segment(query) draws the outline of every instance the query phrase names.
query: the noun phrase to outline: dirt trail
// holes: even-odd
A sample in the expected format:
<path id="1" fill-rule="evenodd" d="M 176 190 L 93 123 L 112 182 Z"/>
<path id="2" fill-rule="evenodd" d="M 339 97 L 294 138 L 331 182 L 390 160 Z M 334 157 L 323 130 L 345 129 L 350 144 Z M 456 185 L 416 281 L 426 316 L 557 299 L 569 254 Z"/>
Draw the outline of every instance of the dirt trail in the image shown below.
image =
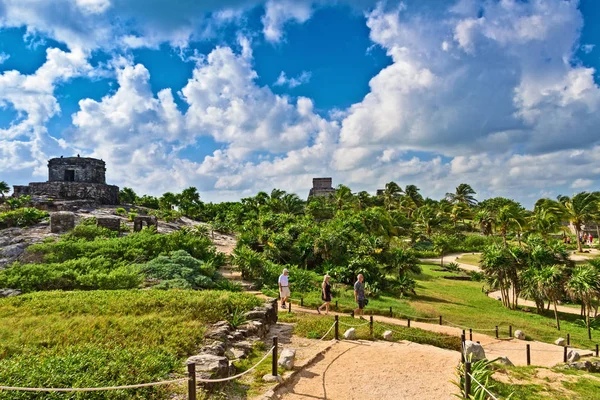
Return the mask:
<path id="1" fill-rule="evenodd" d="M 409 342 L 392 343 L 383 342 L 343 341 L 338 343 L 317 363 L 301 371 L 295 378 L 276 393 L 284 400 L 315 399 L 339 400 L 356 399 L 388 399 L 393 400 L 412 399 L 431 400 L 452 399 L 458 389 L 450 382 L 454 377 L 454 372 L 459 356 L 457 352 Z"/>
<path id="2" fill-rule="evenodd" d="M 576 308 L 558 305 L 557 308 L 558 312 L 572 314 L 576 315 L 580 315 L 581 313 L 579 308 Z M 518 305 L 530 307 L 534 309 L 536 308 L 535 302 L 521 298 L 518 298 Z M 496 299 L 501 297 L 501 291 L 497 291 L 489 292 L 487 296 Z M 510 301 L 512 302 L 513 298 L 512 290 L 509 294 Z M 553 306 L 551 306 L 551 310 L 553 311 Z"/>
<path id="3" fill-rule="evenodd" d="M 487 358 L 491 359 L 502 356 L 507 356 L 515 365 L 522 366 L 527 365 L 526 352 L 526 345 L 530 344 L 531 364 L 537 366 L 552 367 L 563 361 L 563 347 L 547 343 L 535 341 L 524 341 L 513 338 L 506 338 L 508 328 L 504 327 L 500 328 L 500 339 L 496 339 L 493 331 L 494 327 L 490 327 L 490 335 L 479 333 L 474 331 L 472 335 L 473 341 L 479 341 L 484 348 Z M 456 336 L 462 335 L 462 327 L 455 327 L 433 323 L 419 322 L 411 321 L 411 327 L 419 328 L 424 330 Z M 390 325 L 407 326 L 407 321 L 400 319 L 381 316 L 374 316 L 375 323 L 385 323 Z M 296 305 L 292 308 L 292 312 L 297 311 L 313 314 L 317 314 L 316 310 L 302 308 Z M 590 356 L 594 353 L 589 350 L 576 349 L 582 357 Z M 340 323 L 340 334 L 350 327 Z M 366 322 L 356 318 L 352 325 L 356 325 Z M 332 315 L 348 315 L 346 314 L 330 313 L 329 318 L 333 319 Z M 469 339 L 468 326 L 466 330 L 467 339 Z M 519 328 L 513 327 L 513 332 Z M 284 309 L 279 312 L 287 312 Z M 501 339 L 504 335 L 505 339 Z"/>
<path id="4" fill-rule="evenodd" d="M 458 264 L 458 267 L 464 270 L 468 271 L 472 271 L 481 272 L 481 268 L 470 264 L 460 263 L 455 261 L 464 255 L 471 254 L 473 253 L 458 253 L 456 254 L 451 254 L 444 256 L 444 265 L 454 262 L 454 263 Z M 422 262 L 436 264 L 441 264 L 441 258 L 424 258 L 419 260 Z"/>

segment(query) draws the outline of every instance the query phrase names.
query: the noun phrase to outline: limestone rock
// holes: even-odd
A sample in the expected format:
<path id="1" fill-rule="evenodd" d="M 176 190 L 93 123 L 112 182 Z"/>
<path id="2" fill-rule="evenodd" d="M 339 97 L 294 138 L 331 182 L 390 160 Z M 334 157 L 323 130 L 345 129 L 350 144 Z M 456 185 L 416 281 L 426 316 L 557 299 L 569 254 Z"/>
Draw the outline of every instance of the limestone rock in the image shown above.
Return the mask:
<path id="1" fill-rule="evenodd" d="M 6 288 L 2 289 L 0 287 L 0 298 L 17 296 L 21 294 L 23 293 L 19 290 L 15 289 L 10 289 Z"/>
<path id="2" fill-rule="evenodd" d="M 465 356 L 467 360 L 471 360 L 473 362 L 481 360 L 486 359 L 485 352 L 483 348 L 479 343 L 468 340 L 466 340 L 464 346 Z"/>
<path id="3" fill-rule="evenodd" d="M 559 338 L 554 342 L 556 345 L 564 347 L 566 345 L 566 341 L 563 337 Z"/>
<path id="4" fill-rule="evenodd" d="M 382 336 L 384 340 L 392 341 L 393 332 L 389 330 L 386 330 L 383 334 Z"/>
<path id="5" fill-rule="evenodd" d="M 194 356 L 188 358 L 187 362 L 192 362 L 196 364 L 196 371 L 198 375 L 206 379 L 211 378 L 220 378 L 227 377 L 229 373 L 229 358 L 222 356 L 218 356 L 210 354 L 203 354 Z"/>
<path id="6" fill-rule="evenodd" d="M 524 332 L 520 330 L 516 330 L 514 334 L 514 337 L 517 339 L 521 340 L 525 340 L 526 336 Z"/>
<path id="7" fill-rule="evenodd" d="M 270 299 L 265 302 L 264 307 L 267 311 L 266 318 L 267 316 L 267 321 L 266 319 L 267 324 L 273 324 L 277 323 L 278 319 L 278 303 L 277 299 L 272 298 L 274 299 Z"/>
<path id="8" fill-rule="evenodd" d="M 245 357 L 248 353 L 246 350 L 238 347 L 233 347 L 235 348 L 231 348 L 228 350 L 228 354 L 232 356 L 231 357 L 235 359 L 239 359 Z"/>
<path id="9" fill-rule="evenodd" d="M 569 363 L 579 361 L 581 357 L 579 353 L 577 351 L 573 350 L 569 350 L 567 354 L 567 360 Z"/>
<path id="10" fill-rule="evenodd" d="M 205 337 L 216 340 L 225 341 L 231 329 L 229 323 L 226 321 L 221 321 L 211 326 L 212 327 L 205 333 Z"/>
<path id="11" fill-rule="evenodd" d="M 52 233 L 62 233 L 70 231 L 74 229 L 75 223 L 75 215 L 71 212 L 58 212 L 51 215 L 50 220 L 50 229 Z"/>
<path id="12" fill-rule="evenodd" d="M 348 340 L 355 340 L 357 336 L 356 337 L 356 332 L 355 328 L 349 328 L 344 334 L 344 338 Z"/>
<path id="13" fill-rule="evenodd" d="M 267 320 L 267 309 L 261 308 L 256 308 L 250 311 L 249 311 L 244 314 L 245 319 L 249 321 L 258 320 L 256 321 L 266 322 Z"/>
<path id="14" fill-rule="evenodd" d="M 278 360 L 278 364 L 283 367 L 287 370 L 292 370 L 294 366 L 295 357 L 296 353 L 296 350 L 292 349 L 284 349 L 281 353 L 281 354 Z"/>
<path id="15" fill-rule="evenodd" d="M 271 374 L 267 374 L 263 376 L 263 381 L 267 383 L 279 383 L 283 381 L 282 377 L 279 375 L 275 376 Z"/>
<path id="16" fill-rule="evenodd" d="M 201 352 L 207 354 L 212 354 L 218 356 L 223 356 L 225 352 L 225 347 L 223 343 L 218 341 L 203 347 Z"/>
<path id="17" fill-rule="evenodd" d="M 499 357 L 496 361 L 498 363 L 507 366 L 514 366 L 514 364 L 512 363 L 508 357 L 504 356 L 503 357 Z"/>
<path id="18" fill-rule="evenodd" d="M 590 372 L 595 372 L 597 371 L 596 366 L 597 363 L 593 363 L 589 361 L 584 361 L 582 362 L 575 362 L 568 364 L 568 367 L 573 369 L 582 370 Z"/>
<path id="19" fill-rule="evenodd" d="M 18 257 L 22 254 L 23 254 L 28 245 L 25 243 L 16 243 L 18 244 L 14 244 L 3 247 L 0 253 L 0 257 L 1 256 L 5 258 L 14 259 Z"/>

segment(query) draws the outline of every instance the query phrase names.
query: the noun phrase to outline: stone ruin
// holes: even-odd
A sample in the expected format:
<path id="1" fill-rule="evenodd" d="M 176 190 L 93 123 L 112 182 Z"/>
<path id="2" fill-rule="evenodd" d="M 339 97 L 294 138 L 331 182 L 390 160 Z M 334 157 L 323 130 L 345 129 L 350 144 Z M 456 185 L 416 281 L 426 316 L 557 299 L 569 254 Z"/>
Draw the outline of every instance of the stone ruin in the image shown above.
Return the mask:
<path id="1" fill-rule="evenodd" d="M 52 233 L 63 233 L 68 232 L 74 229 L 75 225 L 75 214 L 68 212 L 59 212 L 53 213 L 50 217 L 50 229 Z"/>
<path id="2" fill-rule="evenodd" d="M 50 159 L 48 163 L 49 173 L 49 180 L 45 182 L 35 182 L 25 186 L 14 186 L 13 196 L 28 195 L 34 197 L 43 197 L 54 200 L 65 200 L 74 201 L 86 200 L 96 204 L 107 205 L 118 205 L 119 187 L 112 185 L 106 185 L 105 174 L 106 169 L 104 161 L 92 158 L 78 157 L 56 158 Z"/>
<path id="3" fill-rule="evenodd" d="M 335 194 L 336 190 L 332 186 L 332 180 L 331 176 L 326 178 L 313 178 L 313 186 L 310 190 L 309 194 L 309 198 L 314 196 L 318 196 L 325 197 L 330 195 Z"/>
<path id="4" fill-rule="evenodd" d="M 148 227 L 153 226 L 157 228 L 158 228 L 158 221 L 156 216 L 135 216 L 134 219 L 134 232 L 138 232 L 142 230 L 144 226 Z"/>
<path id="5" fill-rule="evenodd" d="M 113 231 L 120 231 L 121 224 L 121 220 L 120 218 L 112 217 L 97 217 L 96 220 L 97 226 L 109 229 Z"/>

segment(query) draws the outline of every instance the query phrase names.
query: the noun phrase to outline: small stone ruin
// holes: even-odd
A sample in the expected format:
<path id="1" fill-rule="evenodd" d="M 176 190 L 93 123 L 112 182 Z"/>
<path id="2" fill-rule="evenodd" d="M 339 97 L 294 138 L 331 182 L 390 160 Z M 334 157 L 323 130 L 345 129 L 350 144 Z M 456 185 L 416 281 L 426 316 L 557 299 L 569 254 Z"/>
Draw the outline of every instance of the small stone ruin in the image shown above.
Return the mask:
<path id="1" fill-rule="evenodd" d="M 156 216 L 135 216 L 134 219 L 134 232 L 138 232 L 142 230 L 144 226 L 148 227 L 153 226 L 157 228 L 158 228 L 158 221 Z"/>
<path id="2" fill-rule="evenodd" d="M 59 212 L 53 213 L 50 217 L 50 229 L 52 233 L 62 233 L 70 231 L 74 229 L 75 225 L 75 217 L 73 213 L 69 212 Z"/>
<path id="3" fill-rule="evenodd" d="M 121 222 L 120 218 L 110 217 L 97 217 L 97 226 L 100 227 L 112 230 L 113 231 L 120 231 Z"/>
<path id="4" fill-rule="evenodd" d="M 326 178 L 313 178 L 313 186 L 310 190 L 309 195 L 309 199 L 314 196 L 328 197 L 333 194 L 337 191 L 332 187 L 332 180 L 331 176 Z"/>

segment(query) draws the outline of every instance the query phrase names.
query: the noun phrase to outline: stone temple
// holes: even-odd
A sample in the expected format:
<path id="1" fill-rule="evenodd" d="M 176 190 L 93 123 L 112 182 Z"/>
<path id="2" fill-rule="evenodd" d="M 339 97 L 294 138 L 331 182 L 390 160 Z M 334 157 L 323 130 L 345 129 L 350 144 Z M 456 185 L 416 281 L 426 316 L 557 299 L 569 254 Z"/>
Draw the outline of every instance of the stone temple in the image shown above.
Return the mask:
<path id="1" fill-rule="evenodd" d="M 92 158 L 78 157 L 56 158 L 50 159 L 48 163 L 49 173 L 49 180 L 45 182 L 37 182 L 24 186 L 14 186 L 13 196 L 28 195 L 34 197 L 44 197 L 55 200 L 85 200 L 104 205 L 117 205 L 119 190 L 117 186 L 106 184 L 105 175 L 106 169 L 104 161 Z"/>
<path id="2" fill-rule="evenodd" d="M 336 190 L 332 186 L 332 180 L 331 176 L 326 178 L 313 178 L 313 186 L 310 190 L 309 194 L 309 198 L 315 196 L 321 196 L 325 197 L 330 195 L 335 194 Z"/>

